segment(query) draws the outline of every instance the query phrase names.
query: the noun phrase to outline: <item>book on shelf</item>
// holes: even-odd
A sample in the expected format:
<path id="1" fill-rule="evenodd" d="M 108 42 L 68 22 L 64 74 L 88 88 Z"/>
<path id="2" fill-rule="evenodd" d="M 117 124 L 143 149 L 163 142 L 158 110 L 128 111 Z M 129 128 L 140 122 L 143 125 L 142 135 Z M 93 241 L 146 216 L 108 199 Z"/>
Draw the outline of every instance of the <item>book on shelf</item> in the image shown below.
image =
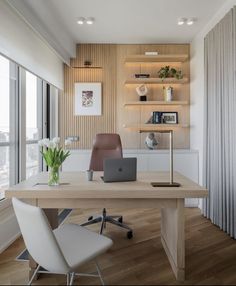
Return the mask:
<path id="1" fill-rule="evenodd" d="M 163 123 L 162 120 L 162 112 L 156 111 L 154 111 L 153 114 L 152 119 L 152 123 L 155 124 L 159 124 Z"/>

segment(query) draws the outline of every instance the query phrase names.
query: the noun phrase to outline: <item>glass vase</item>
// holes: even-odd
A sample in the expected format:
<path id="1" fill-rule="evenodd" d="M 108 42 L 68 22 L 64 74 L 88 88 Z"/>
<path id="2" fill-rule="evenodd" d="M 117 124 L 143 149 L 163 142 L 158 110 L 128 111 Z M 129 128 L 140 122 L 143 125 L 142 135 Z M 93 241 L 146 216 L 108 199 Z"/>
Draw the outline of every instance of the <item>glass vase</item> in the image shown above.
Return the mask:
<path id="1" fill-rule="evenodd" d="M 59 167 L 51 167 L 50 169 L 49 167 L 48 178 L 48 185 L 51 186 L 58 186 L 59 184 Z"/>

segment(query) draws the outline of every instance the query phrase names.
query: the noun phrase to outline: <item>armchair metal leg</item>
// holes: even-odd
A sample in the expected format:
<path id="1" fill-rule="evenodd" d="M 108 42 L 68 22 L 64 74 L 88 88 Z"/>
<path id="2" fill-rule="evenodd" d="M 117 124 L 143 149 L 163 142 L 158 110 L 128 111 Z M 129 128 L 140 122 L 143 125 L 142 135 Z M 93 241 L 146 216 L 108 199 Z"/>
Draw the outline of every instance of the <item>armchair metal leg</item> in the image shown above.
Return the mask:
<path id="1" fill-rule="evenodd" d="M 102 285 L 104 286 L 105 284 L 105 283 L 102 277 L 100 268 L 97 262 L 98 261 L 95 261 L 97 272 L 101 281 Z"/>
<path id="2" fill-rule="evenodd" d="M 32 282 L 37 274 L 40 268 L 40 265 L 38 265 L 30 280 L 28 283 L 29 286 L 30 284 L 31 286 Z"/>
<path id="3" fill-rule="evenodd" d="M 73 285 L 73 283 L 75 274 L 74 271 L 71 275 L 69 285 Z"/>

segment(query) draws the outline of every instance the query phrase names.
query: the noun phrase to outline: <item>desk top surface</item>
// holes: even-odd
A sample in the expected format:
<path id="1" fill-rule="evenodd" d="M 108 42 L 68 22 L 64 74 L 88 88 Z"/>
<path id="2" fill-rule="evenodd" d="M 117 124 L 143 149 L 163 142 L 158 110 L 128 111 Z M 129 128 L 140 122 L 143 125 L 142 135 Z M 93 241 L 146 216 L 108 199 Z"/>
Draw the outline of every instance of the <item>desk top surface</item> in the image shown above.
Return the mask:
<path id="1" fill-rule="evenodd" d="M 169 180 L 169 172 L 139 172 L 137 175 L 137 181 L 129 182 L 124 182 L 104 183 L 101 178 L 102 172 L 94 172 L 93 181 L 87 181 L 86 174 L 85 172 L 62 172 L 60 175 L 60 185 L 51 187 L 47 186 L 48 173 L 40 173 L 37 175 L 12 187 L 5 191 L 5 197 L 10 198 L 15 197 L 24 199 L 31 198 L 37 199 L 40 198 L 59 198 L 64 199 L 68 198 L 99 199 L 127 199 L 137 198 L 144 199 L 161 198 L 165 199 L 182 198 L 200 198 L 207 197 L 209 191 L 195 183 L 189 179 L 178 173 L 174 173 L 174 181 L 180 183 L 181 187 L 152 187 L 150 183 L 154 181 L 157 182 L 164 182 Z"/>

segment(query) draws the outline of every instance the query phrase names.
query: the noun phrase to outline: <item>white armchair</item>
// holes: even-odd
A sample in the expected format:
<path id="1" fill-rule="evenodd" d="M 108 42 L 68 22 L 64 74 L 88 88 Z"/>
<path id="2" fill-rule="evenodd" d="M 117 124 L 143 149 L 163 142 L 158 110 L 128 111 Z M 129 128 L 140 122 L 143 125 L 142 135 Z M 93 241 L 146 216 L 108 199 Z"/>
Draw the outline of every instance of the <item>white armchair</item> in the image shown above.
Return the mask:
<path id="1" fill-rule="evenodd" d="M 77 271 L 80 265 L 90 260 L 94 259 L 99 255 L 103 253 L 111 247 L 113 243 L 111 239 L 108 238 L 90 231 L 78 225 L 72 224 L 66 224 L 61 226 L 53 231 L 50 226 L 45 214 L 40 208 L 26 204 L 15 198 L 12 198 L 13 205 L 20 228 L 24 241 L 29 252 L 33 259 L 39 264 L 28 284 L 30 286 L 37 273 L 45 273 L 46 271 L 40 270 L 40 266 L 47 270 L 47 273 L 62 274 L 67 275 L 67 285 L 72 285 L 75 275 L 99 277 L 103 285 L 104 284 L 99 267 L 96 261 L 97 274 L 79 274 Z"/>

